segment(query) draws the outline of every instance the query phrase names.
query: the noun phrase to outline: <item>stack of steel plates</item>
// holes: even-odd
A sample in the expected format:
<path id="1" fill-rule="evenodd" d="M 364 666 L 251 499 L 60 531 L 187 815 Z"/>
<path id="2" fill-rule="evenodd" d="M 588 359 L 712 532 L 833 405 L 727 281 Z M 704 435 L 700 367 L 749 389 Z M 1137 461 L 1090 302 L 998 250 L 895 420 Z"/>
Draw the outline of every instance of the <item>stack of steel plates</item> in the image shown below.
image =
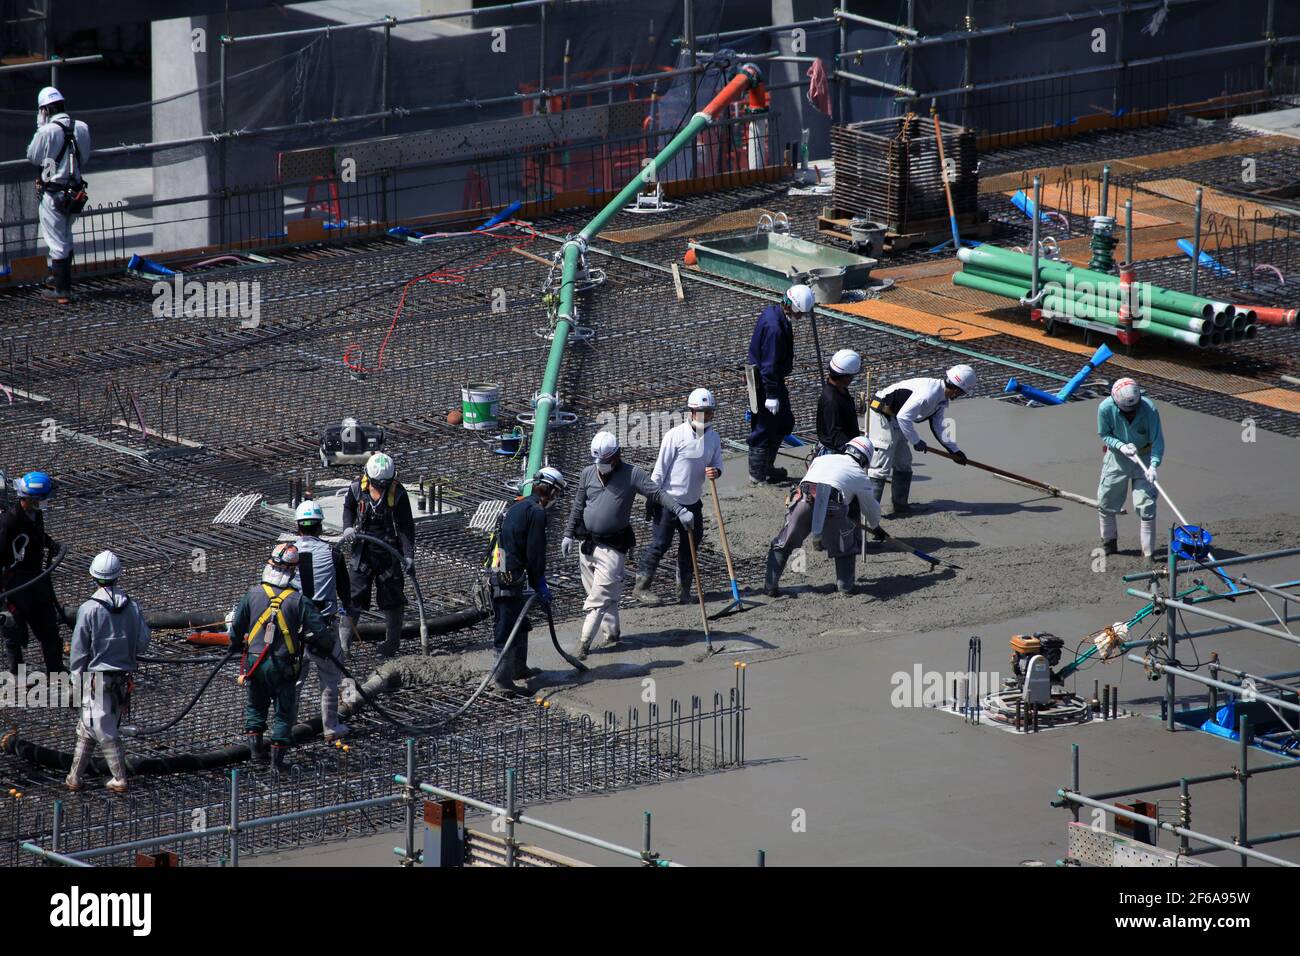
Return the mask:
<path id="1" fill-rule="evenodd" d="M 937 222 L 947 224 L 948 214 L 933 120 L 913 114 L 832 127 L 832 144 L 835 173 L 834 201 L 838 211 L 886 223 L 891 232 L 899 235 L 921 231 Z M 944 158 L 959 222 L 974 220 L 978 210 L 977 150 L 974 132 L 961 127 L 941 124 Z"/>

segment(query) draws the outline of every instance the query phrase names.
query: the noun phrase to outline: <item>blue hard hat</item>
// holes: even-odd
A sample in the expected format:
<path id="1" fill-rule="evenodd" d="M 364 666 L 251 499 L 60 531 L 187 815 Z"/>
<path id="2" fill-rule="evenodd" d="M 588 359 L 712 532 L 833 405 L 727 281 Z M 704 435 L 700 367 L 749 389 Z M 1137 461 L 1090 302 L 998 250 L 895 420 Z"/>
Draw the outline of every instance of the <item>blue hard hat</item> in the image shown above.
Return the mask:
<path id="1" fill-rule="evenodd" d="M 15 484 L 16 493 L 19 498 L 32 498 L 38 500 L 43 500 L 49 497 L 54 489 L 53 479 L 45 472 L 33 471 L 19 478 Z"/>

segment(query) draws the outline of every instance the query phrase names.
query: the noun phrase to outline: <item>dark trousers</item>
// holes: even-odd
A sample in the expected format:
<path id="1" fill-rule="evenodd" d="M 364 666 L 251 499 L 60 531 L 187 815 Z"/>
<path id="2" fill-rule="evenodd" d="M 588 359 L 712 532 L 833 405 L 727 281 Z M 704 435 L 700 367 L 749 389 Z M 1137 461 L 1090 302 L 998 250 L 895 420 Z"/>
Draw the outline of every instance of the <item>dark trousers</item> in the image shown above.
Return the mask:
<path id="1" fill-rule="evenodd" d="M 30 635 L 34 634 L 41 648 L 46 673 L 64 671 L 62 642 L 59 629 L 59 614 L 52 589 L 47 580 L 11 597 L 8 606 L 13 621 L 4 628 L 5 666 L 7 671 L 16 674 L 18 665 L 24 662 L 24 649 L 28 644 Z"/>
<path id="2" fill-rule="evenodd" d="M 247 693 L 245 711 L 245 731 L 252 733 L 264 733 L 268 727 L 268 712 L 274 707 L 270 725 L 269 739 L 274 744 L 289 746 L 292 742 L 292 731 L 296 718 L 297 702 L 296 671 L 286 660 L 268 656 L 245 682 Z"/>
<path id="3" fill-rule="evenodd" d="M 500 656 L 526 603 L 526 598 L 520 595 L 494 597 L 494 647 L 498 656 Z M 508 658 L 501 663 L 496 675 L 498 681 L 507 681 L 526 678 L 527 665 L 527 645 L 530 623 L 525 616 L 510 648 Z"/>
<path id="4" fill-rule="evenodd" d="M 657 512 L 651 540 L 640 561 L 639 574 L 652 579 L 660 562 L 669 549 L 674 539 L 677 538 L 677 580 L 680 586 L 688 586 L 694 577 L 690 551 L 685 532 L 673 511 L 660 507 Z M 698 550 L 703 534 L 702 521 L 703 501 L 684 506 L 694 515 L 692 533 Z"/>

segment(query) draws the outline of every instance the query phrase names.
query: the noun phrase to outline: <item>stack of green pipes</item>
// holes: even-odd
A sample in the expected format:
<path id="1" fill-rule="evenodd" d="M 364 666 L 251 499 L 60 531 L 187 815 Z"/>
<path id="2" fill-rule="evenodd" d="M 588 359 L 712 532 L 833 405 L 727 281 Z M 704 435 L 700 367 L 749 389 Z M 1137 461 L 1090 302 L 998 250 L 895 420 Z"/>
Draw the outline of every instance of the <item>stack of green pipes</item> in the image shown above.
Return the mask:
<path id="1" fill-rule="evenodd" d="M 1135 281 L 1131 301 L 1134 305 L 1134 331 L 1199 347 L 1217 346 L 1252 337 L 1257 333 L 1255 311 Z M 1039 257 L 1038 268 L 1039 292 L 1044 294 L 1037 304 L 1049 313 L 1066 318 L 1075 318 L 1119 328 L 1120 281 L 1117 276 L 1075 266 L 1066 262 Z M 963 248 L 957 253 L 963 269 L 952 276 L 954 284 L 979 290 L 1019 301 L 1031 295 L 1032 256 L 983 243 L 978 248 Z"/>

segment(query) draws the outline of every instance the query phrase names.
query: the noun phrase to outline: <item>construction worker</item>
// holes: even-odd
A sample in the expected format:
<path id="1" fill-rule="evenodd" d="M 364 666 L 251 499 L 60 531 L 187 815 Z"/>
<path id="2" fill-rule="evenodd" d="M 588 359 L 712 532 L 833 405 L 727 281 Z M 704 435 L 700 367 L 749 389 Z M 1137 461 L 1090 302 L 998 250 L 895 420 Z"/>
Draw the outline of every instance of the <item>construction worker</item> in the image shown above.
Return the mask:
<path id="1" fill-rule="evenodd" d="M 547 541 L 546 530 L 547 510 L 565 490 L 567 483 L 559 469 L 548 466 L 542 468 L 533 476 L 530 494 L 516 501 L 505 513 L 499 532 L 492 576 L 494 616 L 494 646 L 497 656 L 494 677 L 495 688 L 505 696 L 517 696 L 523 692 L 513 681 L 525 681 L 541 673 L 541 669 L 527 667 L 527 641 L 530 624 L 526 616 L 520 622 L 527 600 L 526 585 L 536 593 L 538 604 L 547 605 L 552 600 L 546 577 Z M 506 646 L 518 621 L 518 631 L 510 644 L 508 655 Z"/>
<path id="2" fill-rule="evenodd" d="M 346 736 L 351 729 L 338 719 L 339 694 L 343 676 L 340 664 L 350 652 L 350 627 L 344 624 L 348 617 L 351 589 L 346 563 L 341 551 L 320 537 L 324 519 L 323 508 L 315 501 L 307 498 L 297 507 L 295 515 L 298 536 L 294 542 L 299 554 L 298 572 L 302 593 L 319 611 L 334 639 L 329 655 L 319 655 L 307 648 L 307 662 L 297 682 L 300 694 L 313 665 L 318 676 L 323 735 L 327 742 Z"/>
<path id="3" fill-rule="evenodd" d="M 348 529 L 381 539 L 402 554 L 398 561 L 388 549 L 362 540 L 355 544 L 348 565 L 351 593 L 348 621 L 353 638 L 361 611 L 370 608 L 372 585 L 376 593 L 376 604 L 384 612 L 386 637 L 378 652 L 383 657 L 395 656 L 400 648 L 403 613 L 406 602 L 404 591 L 405 574 L 413 572 L 415 529 L 411 505 L 405 488 L 395 480 L 395 463 L 387 453 L 377 452 L 368 459 L 363 476 L 350 484 L 344 499 L 343 526 Z"/>
<path id="4" fill-rule="evenodd" d="M 112 777 L 105 787 L 116 794 L 127 791 L 127 769 L 119 732 L 119 720 L 129 712 L 132 675 L 138 668 L 138 655 L 146 649 L 150 639 L 150 630 L 137 603 L 116 586 L 122 572 L 120 560 L 112 551 L 102 551 L 90 564 L 90 576 L 98 588 L 78 610 L 70 648 L 70 669 L 82 694 L 82 707 L 77 729 L 77 741 L 70 771 L 65 780 L 67 789 L 77 792 L 83 788 L 83 775 L 88 768 L 97 743 L 101 746 Z"/>
<path id="5" fill-rule="evenodd" d="M 638 601 L 650 605 L 659 605 L 660 599 L 649 590 L 659 563 L 675 538 L 678 544 L 676 567 L 677 602 L 684 605 L 690 601 L 693 566 L 687 534 L 693 535 L 697 548 L 703 537 L 702 494 L 705 479 L 716 479 L 721 476 L 723 463 L 720 437 L 709 425 L 716 411 L 716 400 L 707 388 L 697 388 L 691 392 L 687 402 L 688 420 L 669 430 L 663 437 L 651 480 L 693 514 L 693 520 L 689 528 L 681 525 L 674 513 L 662 507 L 652 506 L 654 531 L 651 542 L 642 556 L 633 592 Z"/>
<path id="6" fill-rule="evenodd" d="M 1145 559 L 1149 562 L 1154 559 L 1157 492 L 1153 484 L 1157 479 L 1157 469 L 1164 456 L 1164 441 L 1159 413 L 1154 403 L 1142 394 L 1139 385 L 1131 378 L 1121 378 L 1112 385 L 1110 397 L 1102 401 L 1098 410 L 1098 432 L 1105 446 L 1097 494 L 1102 546 L 1106 555 L 1116 554 L 1118 549 L 1117 515 L 1124 507 L 1130 481 L 1134 508 L 1140 520 L 1140 546 Z"/>
<path id="7" fill-rule="evenodd" d="M 815 303 L 813 290 L 804 284 L 790 286 L 779 305 L 770 305 L 760 314 L 751 337 L 747 361 L 753 368 L 757 412 L 752 415 L 752 429 L 748 439 L 749 451 L 748 463 L 750 480 L 755 484 L 780 482 L 788 478 L 785 469 L 773 467 L 784 438 L 794 429 L 794 418 L 785 381 L 792 371 L 794 358 L 792 317 L 810 315 Z"/>
<path id="8" fill-rule="evenodd" d="M 44 515 L 54 490 L 54 480 L 44 472 L 32 471 L 15 481 L 17 503 L 0 514 L 0 593 L 7 593 L 0 615 L 4 638 L 6 670 L 16 676 L 29 640 L 29 633 L 34 634 L 41 647 L 46 674 L 63 671 L 63 651 L 59 628 L 61 615 L 49 574 L 42 576 L 49 557 L 58 551 L 58 544 L 46 533 Z"/>
<path id="9" fill-rule="evenodd" d="M 972 393 L 976 383 L 976 374 L 970 366 L 962 364 L 949 368 L 944 379 L 928 378 L 908 379 L 878 391 L 870 403 L 869 435 L 874 451 L 869 474 L 875 499 L 881 503 L 886 480 L 891 482 L 892 515 L 902 517 L 924 509 L 909 502 L 912 479 L 912 451 L 924 452 L 929 448 L 917 431 L 917 424 L 927 421 L 934 436 L 951 454 L 958 464 L 965 465 L 968 459 L 952 438 L 953 427 L 945 416 L 950 400 Z"/>
<path id="10" fill-rule="evenodd" d="M 593 437 L 590 448 L 593 463 L 582 470 L 561 545 L 562 556 L 568 557 L 576 540 L 581 541 L 579 560 L 582 580 L 587 596 L 583 606 L 587 613 L 583 624 L 577 656 L 584 660 L 598 631 L 603 634 L 605 646 L 615 646 L 620 638 L 619 604 L 623 590 L 626 558 L 636 541 L 631 524 L 632 507 L 637 494 L 670 510 L 687 529 L 694 523 L 694 515 L 656 485 L 643 470 L 622 460 L 617 437 L 603 430 Z"/>
<path id="11" fill-rule="evenodd" d="M 850 384 L 861 368 L 861 356 L 851 349 L 841 349 L 831 357 L 827 376 L 818 404 L 816 422 L 817 438 L 823 450 L 832 453 L 841 453 L 851 439 L 861 434 L 861 430 L 857 406 L 849 390 Z"/>
<path id="12" fill-rule="evenodd" d="M 71 120 L 62 94 L 53 87 L 45 87 L 38 93 L 37 129 L 27 149 L 27 160 L 38 168 L 37 191 L 40 196 L 39 217 L 42 235 L 48 248 L 49 276 L 41 295 L 64 305 L 71 301 L 71 277 L 73 254 L 72 222 L 85 205 L 86 196 L 82 170 L 91 153 L 89 130 L 84 122 Z"/>
<path id="13" fill-rule="evenodd" d="M 260 582 L 252 586 L 241 599 L 232 616 L 228 631 L 232 653 L 242 653 L 239 681 L 246 689 L 245 730 L 253 760 L 264 763 L 269 758 L 275 771 L 290 769 L 285 757 L 291 744 L 297 706 L 297 682 L 305 649 L 325 658 L 332 653 L 335 638 L 312 600 L 304 600 L 298 575 L 299 553 L 294 543 L 277 543 L 263 569 Z M 270 724 L 270 754 L 263 739 L 268 727 L 268 712 L 274 705 L 274 716 Z"/>
<path id="14" fill-rule="evenodd" d="M 771 543 L 767 557 L 764 593 L 771 597 L 780 597 L 779 582 L 790 556 L 807 538 L 821 509 L 817 496 L 826 495 L 824 518 L 819 537 L 814 539 L 814 547 L 834 558 L 837 592 L 852 595 L 855 589 L 856 558 L 862 546 L 859 518 L 878 540 L 887 536 L 879 527 L 880 511 L 866 472 L 872 460 L 872 443 L 865 436 L 856 436 L 846 443 L 844 453 L 822 455 L 813 459 L 803 479 L 790 499 L 784 525 Z"/>

